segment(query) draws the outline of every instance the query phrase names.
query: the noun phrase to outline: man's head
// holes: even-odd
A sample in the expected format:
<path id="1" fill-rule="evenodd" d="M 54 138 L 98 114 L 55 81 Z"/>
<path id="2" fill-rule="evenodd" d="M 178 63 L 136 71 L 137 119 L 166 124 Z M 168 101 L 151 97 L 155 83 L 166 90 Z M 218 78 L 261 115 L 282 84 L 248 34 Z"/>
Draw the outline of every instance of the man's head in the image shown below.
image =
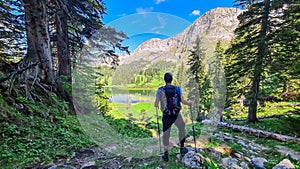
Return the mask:
<path id="1" fill-rule="evenodd" d="M 172 74 L 168 72 L 169 73 L 165 73 L 164 78 L 165 83 L 171 83 L 173 79 L 172 76 Z"/>

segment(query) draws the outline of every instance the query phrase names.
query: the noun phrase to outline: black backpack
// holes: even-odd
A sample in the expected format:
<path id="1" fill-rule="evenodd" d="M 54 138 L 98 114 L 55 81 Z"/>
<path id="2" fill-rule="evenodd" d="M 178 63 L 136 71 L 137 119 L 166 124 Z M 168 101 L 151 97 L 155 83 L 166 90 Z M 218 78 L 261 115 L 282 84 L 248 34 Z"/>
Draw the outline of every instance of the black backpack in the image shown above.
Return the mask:
<path id="1" fill-rule="evenodd" d="M 166 107 L 163 113 L 166 115 L 173 116 L 174 116 L 178 115 L 181 109 L 181 103 L 180 105 L 181 99 L 178 92 L 177 91 L 175 86 L 171 85 L 167 85 L 163 87 L 164 92 L 166 97 Z"/>

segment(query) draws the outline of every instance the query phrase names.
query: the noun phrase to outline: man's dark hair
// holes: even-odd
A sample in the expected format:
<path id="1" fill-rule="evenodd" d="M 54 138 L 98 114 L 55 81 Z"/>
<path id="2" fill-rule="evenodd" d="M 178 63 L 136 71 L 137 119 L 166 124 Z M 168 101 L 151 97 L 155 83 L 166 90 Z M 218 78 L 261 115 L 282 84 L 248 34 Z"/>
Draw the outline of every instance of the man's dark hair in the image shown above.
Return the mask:
<path id="1" fill-rule="evenodd" d="M 165 73 L 164 77 L 164 81 L 167 83 L 171 83 L 173 79 L 172 76 L 172 74 L 168 72 L 169 73 Z"/>

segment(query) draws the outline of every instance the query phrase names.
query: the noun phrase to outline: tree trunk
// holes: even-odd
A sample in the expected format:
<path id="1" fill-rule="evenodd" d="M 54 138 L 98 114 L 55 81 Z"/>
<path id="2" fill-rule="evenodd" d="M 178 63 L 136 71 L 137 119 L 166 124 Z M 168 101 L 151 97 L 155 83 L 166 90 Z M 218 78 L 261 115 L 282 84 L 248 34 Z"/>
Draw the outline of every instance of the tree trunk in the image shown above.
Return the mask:
<path id="1" fill-rule="evenodd" d="M 54 79 L 52 62 L 51 55 L 50 39 L 49 35 L 48 24 L 48 20 L 47 9 L 45 0 L 24 0 L 24 6 L 26 26 L 27 40 L 28 50 L 27 54 L 25 58 L 26 62 L 31 63 L 38 61 L 40 62 L 41 69 L 39 73 L 42 80 L 49 84 L 54 85 Z"/>
<path id="2" fill-rule="evenodd" d="M 59 77 L 63 76 L 63 77 L 67 82 L 71 83 L 71 59 L 69 50 L 68 35 L 68 26 L 67 24 L 68 20 L 67 15 L 61 6 L 57 14 L 57 45 L 58 65 L 58 75 Z"/>
<path id="3" fill-rule="evenodd" d="M 262 116 L 258 117 L 258 119 L 262 119 L 273 118 L 277 118 L 288 115 L 292 115 L 292 113 L 287 113 L 283 114 L 278 114 L 266 116 Z M 245 121 L 248 119 L 246 118 L 230 118 L 232 119 L 228 119 L 228 121 Z"/>
<path id="4" fill-rule="evenodd" d="M 58 12 L 57 10 L 56 19 L 57 41 L 57 49 L 58 69 L 57 73 L 58 79 L 58 95 L 63 99 L 69 102 L 70 104 L 70 108 L 74 107 L 72 102 L 71 95 L 72 91 L 71 64 L 71 58 L 69 49 L 68 32 L 68 17 L 66 12 L 63 6 L 63 4 L 59 3 Z"/>
<path id="5" fill-rule="evenodd" d="M 251 96 L 251 100 L 249 105 L 248 112 L 247 122 L 252 122 L 254 123 L 258 121 L 256 114 L 257 110 L 257 102 L 261 77 L 261 76 L 263 69 L 263 59 L 267 52 L 266 53 L 267 48 L 266 41 L 266 37 L 268 24 L 268 20 L 270 7 L 270 1 L 268 0 L 264 0 L 264 4 L 263 11 L 261 26 L 260 35 L 260 40 L 258 44 L 258 53 L 256 57 L 255 65 L 254 70 L 254 75 L 252 81 Z"/>

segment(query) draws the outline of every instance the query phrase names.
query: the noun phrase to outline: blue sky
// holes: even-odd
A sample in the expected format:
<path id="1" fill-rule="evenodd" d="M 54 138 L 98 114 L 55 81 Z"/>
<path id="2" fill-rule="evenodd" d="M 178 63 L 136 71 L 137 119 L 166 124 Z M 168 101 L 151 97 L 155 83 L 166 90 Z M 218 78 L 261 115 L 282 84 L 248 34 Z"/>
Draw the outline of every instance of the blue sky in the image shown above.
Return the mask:
<path id="1" fill-rule="evenodd" d="M 111 26 L 117 29 L 124 32 L 128 35 L 129 39 L 124 42 L 124 45 L 129 45 L 131 51 L 144 41 L 153 38 L 159 38 L 163 39 L 174 36 L 182 31 L 192 23 L 199 17 L 211 9 L 218 7 L 233 7 L 233 0 L 106 0 L 105 2 L 107 10 L 106 9 L 107 14 L 104 16 L 103 21 L 106 25 Z"/>

